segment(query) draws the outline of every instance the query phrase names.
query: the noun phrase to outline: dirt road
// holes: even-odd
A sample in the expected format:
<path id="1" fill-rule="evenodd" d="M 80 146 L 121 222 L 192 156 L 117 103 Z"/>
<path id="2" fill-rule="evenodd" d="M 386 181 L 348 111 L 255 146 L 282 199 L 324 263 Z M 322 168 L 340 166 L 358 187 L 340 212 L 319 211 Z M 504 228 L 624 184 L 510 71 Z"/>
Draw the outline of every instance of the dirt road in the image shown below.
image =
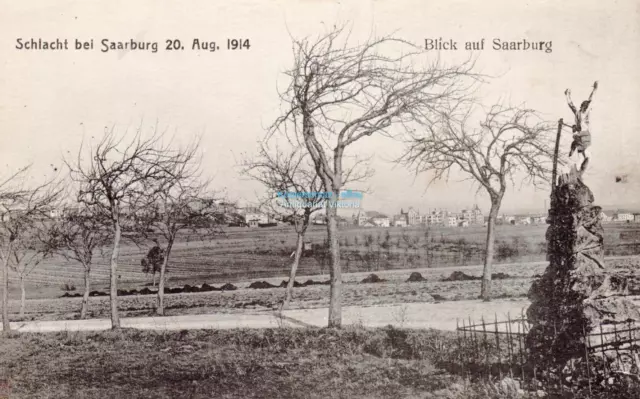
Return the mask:
<path id="1" fill-rule="evenodd" d="M 355 306 L 343 308 L 343 325 L 355 324 L 370 327 L 379 327 L 391 324 L 397 327 L 414 328 L 431 328 L 445 330 L 456 330 L 456 318 L 480 322 L 481 318 L 491 321 L 497 316 L 499 320 L 506 320 L 508 313 L 511 318 L 518 317 L 529 304 L 525 298 L 515 300 L 498 300 L 488 303 L 479 300 L 467 301 L 456 301 L 437 303 L 412 303 L 383 306 L 373 306 L 369 307 Z M 327 325 L 328 308 L 317 308 L 285 311 L 282 318 L 272 313 L 214 314 L 172 316 L 162 317 L 143 317 L 121 318 L 121 325 L 125 328 L 164 330 L 199 329 L 264 328 L 313 326 L 322 327 Z M 11 323 L 13 329 L 20 332 L 90 331 L 106 330 L 110 328 L 110 319 L 90 319 L 88 320 L 36 321 Z"/>

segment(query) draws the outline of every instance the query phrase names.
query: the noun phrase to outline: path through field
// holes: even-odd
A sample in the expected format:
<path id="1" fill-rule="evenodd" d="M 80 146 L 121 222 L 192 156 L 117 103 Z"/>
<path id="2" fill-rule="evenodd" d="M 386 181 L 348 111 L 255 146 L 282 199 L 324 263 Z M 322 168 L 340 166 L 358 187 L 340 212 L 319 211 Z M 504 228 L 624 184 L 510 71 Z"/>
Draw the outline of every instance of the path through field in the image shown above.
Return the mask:
<path id="1" fill-rule="evenodd" d="M 477 300 L 434 303 L 410 303 L 385 306 L 352 306 L 343 308 L 343 324 L 348 325 L 354 324 L 369 327 L 379 327 L 391 324 L 397 327 L 412 328 L 431 328 L 443 330 L 456 330 L 456 319 L 470 319 L 474 322 L 479 322 L 483 318 L 489 322 L 497 316 L 499 320 L 506 320 L 508 314 L 513 318 L 517 318 L 528 305 L 526 298 L 515 300 L 498 300 L 488 303 Z M 121 318 L 122 327 L 127 328 L 163 330 L 253 328 L 298 327 L 310 326 L 323 327 L 327 325 L 328 308 L 317 308 L 285 311 L 282 318 L 278 317 L 273 313 L 250 312 L 238 314 L 211 314 L 158 317 L 143 317 Z M 18 322 L 11 323 L 14 330 L 21 332 L 86 331 L 106 330 L 110 328 L 110 319 L 92 319 L 86 320 L 42 321 Z"/>

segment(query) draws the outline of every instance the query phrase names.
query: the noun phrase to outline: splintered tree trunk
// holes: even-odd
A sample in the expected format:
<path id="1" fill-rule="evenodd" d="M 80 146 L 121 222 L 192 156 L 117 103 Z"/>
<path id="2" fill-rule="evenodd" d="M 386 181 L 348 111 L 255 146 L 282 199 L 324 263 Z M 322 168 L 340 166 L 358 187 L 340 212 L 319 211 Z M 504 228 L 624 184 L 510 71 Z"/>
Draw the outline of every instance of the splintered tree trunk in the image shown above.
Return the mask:
<path id="1" fill-rule="evenodd" d="M 166 248 L 165 255 L 161 268 L 157 297 L 157 301 L 156 312 L 159 315 L 164 315 L 164 292 L 165 280 L 166 268 L 168 264 L 171 251 L 173 243 L 173 237 L 168 243 Z"/>
<path id="2" fill-rule="evenodd" d="M 24 276 L 21 275 L 19 278 L 20 281 L 21 297 L 20 307 L 19 314 L 20 317 L 23 317 L 25 313 L 26 295 L 25 285 Z"/>
<path id="3" fill-rule="evenodd" d="M 118 278 L 117 271 L 117 267 L 119 251 L 119 247 L 121 236 L 121 227 L 119 222 L 115 222 L 115 230 L 113 248 L 110 264 L 110 295 L 111 315 L 112 329 L 120 328 L 120 320 L 118 312 L 117 289 L 117 282 Z"/>
<path id="4" fill-rule="evenodd" d="M 486 245 L 486 251 L 481 288 L 481 298 L 485 301 L 491 301 L 491 281 L 492 267 L 494 255 L 495 239 L 495 228 L 497 216 L 499 211 L 500 203 L 499 201 L 492 201 L 492 203 L 488 223 Z"/>
<path id="5" fill-rule="evenodd" d="M 283 301 L 282 309 L 287 309 L 291 300 L 292 296 L 292 291 L 294 287 L 295 279 L 297 270 L 300 260 L 303 249 L 304 232 L 297 234 L 297 241 L 295 254 L 293 263 L 291 267 L 289 279 L 286 289 L 284 303 Z"/>
<path id="6" fill-rule="evenodd" d="M 84 274 L 84 291 L 81 308 L 80 318 L 85 319 L 87 314 L 88 306 L 88 302 L 90 290 L 90 269 L 85 265 Z"/>
<path id="7" fill-rule="evenodd" d="M 336 205 L 327 205 L 326 211 L 327 215 L 327 228 L 329 245 L 330 259 L 330 298 L 328 324 L 328 328 L 340 328 L 342 323 L 341 304 L 341 296 L 342 288 L 340 255 L 338 238 L 337 209 Z M 338 198 L 340 192 L 334 192 L 334 198 Z"/>
<path id="8" fill-rule="evenodd" d="M 9 304 L 8 300 L 9 282 L 9 255 L 12 250 L 12 241 L 10 241 L 3 264 L 3 281 L 2 304 L 2 313 L 3 331 L 10 331 L 9 310 L 8 308 Z"/>

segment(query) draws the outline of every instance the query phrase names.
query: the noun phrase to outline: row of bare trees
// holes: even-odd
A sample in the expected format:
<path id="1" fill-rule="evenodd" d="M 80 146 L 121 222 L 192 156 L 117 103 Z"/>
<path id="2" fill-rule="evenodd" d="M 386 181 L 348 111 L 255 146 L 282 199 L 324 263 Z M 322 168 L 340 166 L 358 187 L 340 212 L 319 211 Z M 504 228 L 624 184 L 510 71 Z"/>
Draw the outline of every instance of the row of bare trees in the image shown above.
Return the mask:
<path id="1" fill-rule="evenodd" d="M 162 242 L 163 261 L 161 266 L 156 311 L 161 316 L 164 312 L 164 290 L 165 276 L 171 253 L 179 233 L 186 230 L 195 231 L 202 239 L 218 234 L 226 216 L 218 204 L 218 193 L 211 192 L 210 181 L 202 177 L 197 141 L 187 146 L 179 146 L 156 131 L 147 138 L 140 129 L 132 138 L 119 137 L 112 130 L 106 130 L 102 139 L 94 147 L 81 147 L 76 160 L 64 160 L 69 173 L 65 178 L 55 178 L 33 188 L 28 187 L 29 168 L 24 168 L 0 183 L 0 253 L 3 269 L 3 298 L 2 302 L 3 330 L 9 330 L 8 293 L 10 268 L 18 278 L 22 289 L 21 314 L 25 310 L 25 278 L 44 258 L 58 255 L 81 264 L 84 271 L 84 292 L 81 311 L 81 319 L 87 316 L 92 266 L 98 253 L 108 253 L 110 260 L 110 299 L 112 328 L 120 327 L 118 307 L 118 261 L 122 243 L 126 241 L 139 245 L 151 240 L 157 243 Z"/>
<path id="2" fill-rule="evenodd" d="M 490 300 L 492 260 L 494 256 L 495 226 L 498 213 L 508 186 L 527 183 L 538 184 L 548 181 L 553 154 L 553 124 L 544 120 L 531 108 L 495 105 L 486 111 L 472 96 L 476 87 L 488 78 L 474 72 L 474 59 L 451 65 L 444 65 L 438 60 L 427 62 L 431 58 L 420 46 L 389 36 L 369 39 L 360 44 L 350 45 L 351 33 L 344 25 L 316 38 L 293 39 L 293 66 L 285 72 L 288 84 L 280 94 L 283 109 L 282 114 L 268 130 L 257 161 L 244 163 L 244 170 L 266 186 L 271 194 L 277 191 L 317 190 L 318 186 L 337 197 L 350 182 L 361 181 L 372 173 L 364 170 L 357 157 L 361 144 L 375 136 L 401 140 L 405 146 L 404 153 L 395 160 L 416 173 L 430 173 L 431 181 L 463 175 L 489 194 L 490 208 L 481 294 L 485 300 Z M 341 323 L 341 300 L 342 282 L 337 207 L 325 200 L 330 261 L 330 302 L 328 327 L 339 327 Z M 275 136 L 286 138 L 290 151 L 267 149 Z M 289 282 L 291 286 L 299 258 L 303 229 L 299 234 L 298 245 Z M 308 225 L 308 214 L 318 209 L 318 202 L 304 211 L 303 226 Z M 291 296 L 289 287 L 285 300 L 287 304 Z"/>

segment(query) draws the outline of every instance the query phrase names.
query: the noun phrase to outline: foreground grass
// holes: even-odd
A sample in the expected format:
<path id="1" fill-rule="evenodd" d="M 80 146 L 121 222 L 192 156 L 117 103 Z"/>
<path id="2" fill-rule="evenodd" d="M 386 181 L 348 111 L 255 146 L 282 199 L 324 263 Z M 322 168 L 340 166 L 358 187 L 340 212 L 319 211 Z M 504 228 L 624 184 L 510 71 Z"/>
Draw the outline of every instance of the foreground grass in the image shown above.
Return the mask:
<path id="1" fill-rule="evenodd" d="M 472 358 L 471 347 L 456 346 L 456 334 L 432 330 L 412 330 L 391 328 L 367 329 L 354 327 L 341 330 L 320 329 L 202 330 L 163 332 L 136 330 L 107 331 L 98 333 L 0 334 L 0 398 L 432 398 L 443 399 L 504 399 L 528 397 L 565 398 L 638 398 L 638 388 L 603 392 L 593 395 L 585 391 L 577 396 L 539 392 L 525 392 L 499 382 L 470 381 L 447 371 L 456 359 Z"/>
<path id="2" fill-rule="evenodd" d="M 451 334 L 433 331 L 402 331 L 389 328 L 372 330 L 353 328 L 339 331 L 323 329 L 290 329 L 159 332 L 128 330 L 93 333 L 11 334 L 0 337 L 0 382 L 9 383 L 11 398 L 316 398 L 458 398 L 489 397 L 486 389 L 479 389 L 435 367 L 441 361 L 442 350 L 452 338 Z"/>

